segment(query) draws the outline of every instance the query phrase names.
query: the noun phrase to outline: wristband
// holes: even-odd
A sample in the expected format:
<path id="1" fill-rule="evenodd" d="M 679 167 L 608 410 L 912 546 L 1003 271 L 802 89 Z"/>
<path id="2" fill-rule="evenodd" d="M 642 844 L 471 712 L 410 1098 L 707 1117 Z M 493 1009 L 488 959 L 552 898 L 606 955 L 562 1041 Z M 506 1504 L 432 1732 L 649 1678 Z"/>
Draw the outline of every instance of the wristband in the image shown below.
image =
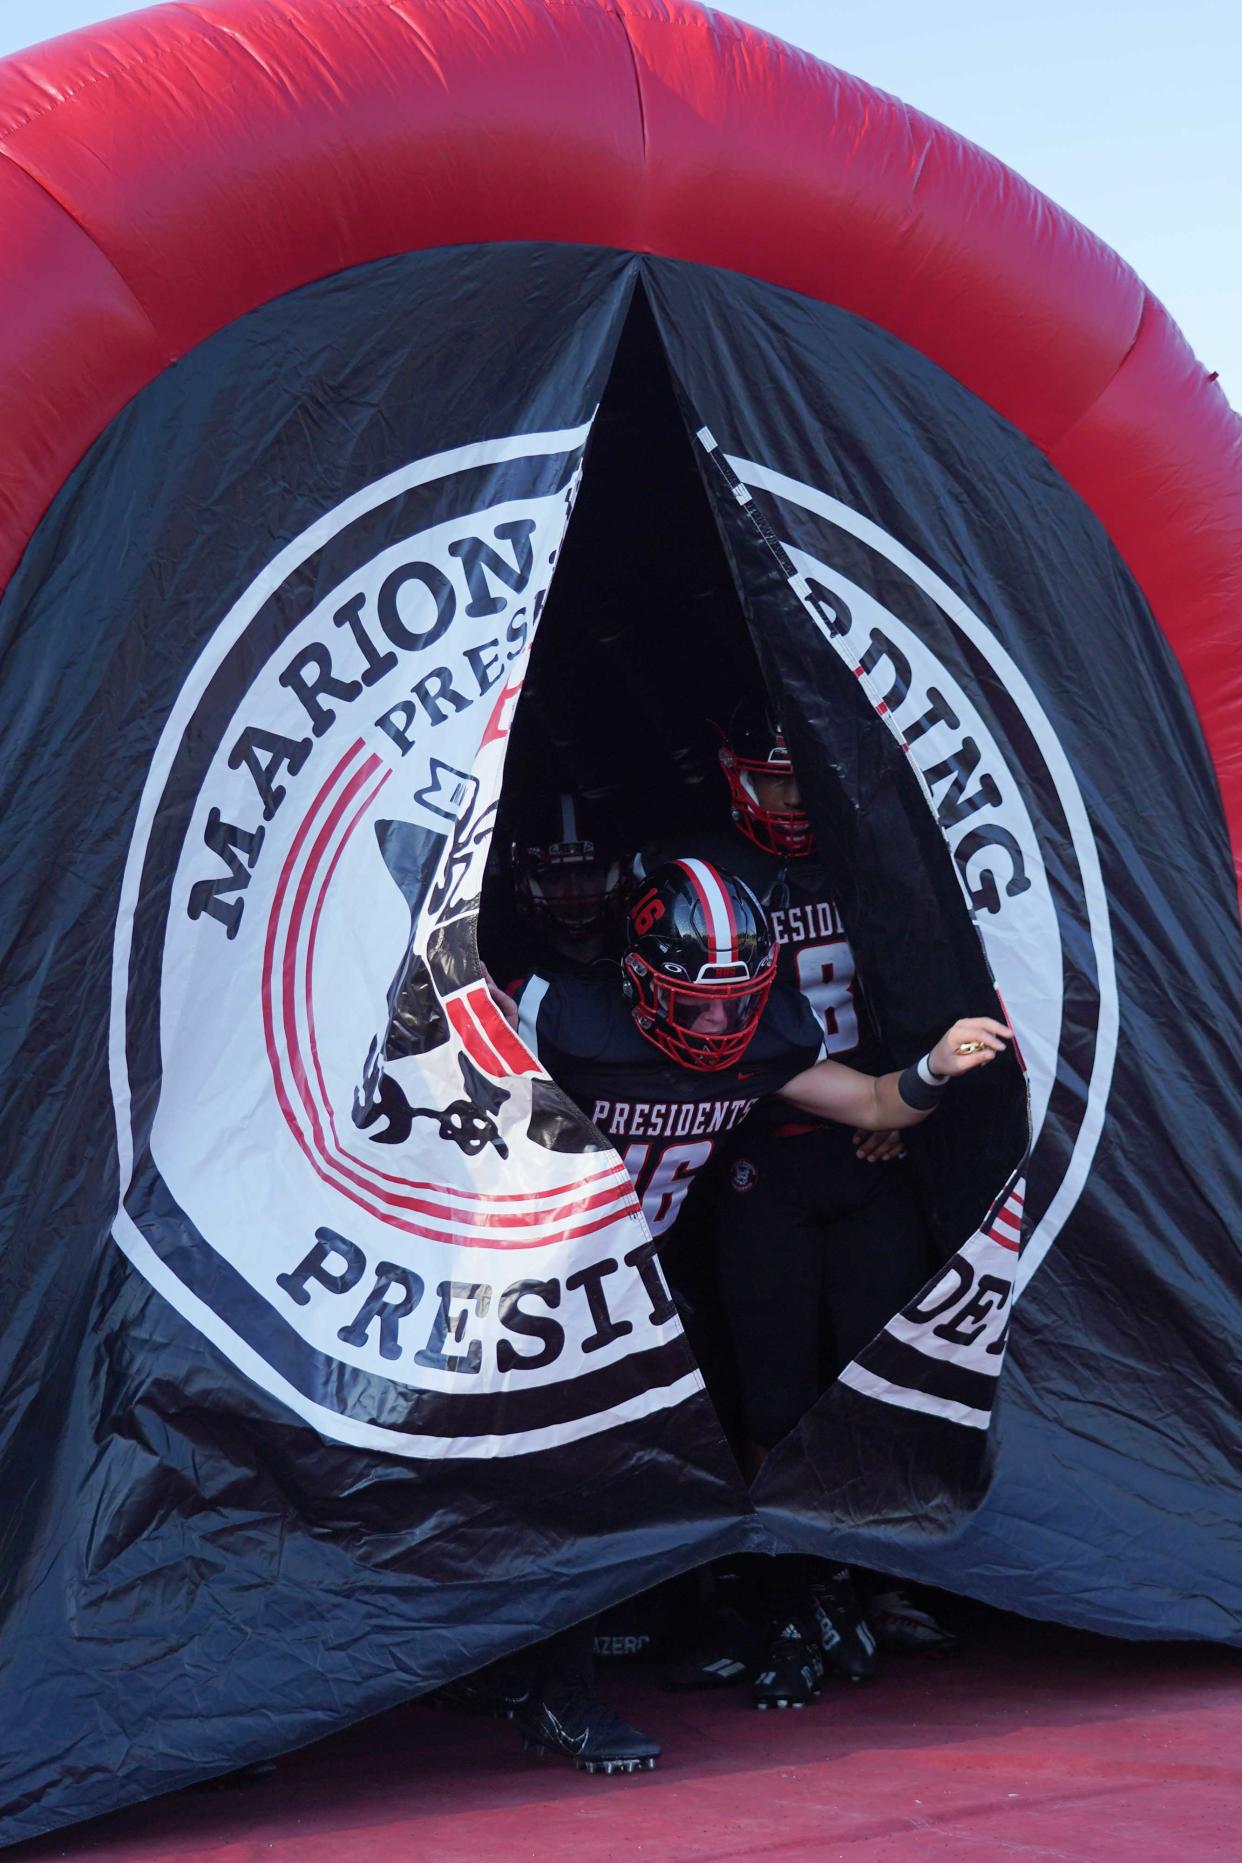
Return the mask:
<path id="1" fill-rule="evenodd" d="M 948 1077 L 939 1076 L 930 1068 L 929 1057 L 924 1056 L 919 1062 L 908 1067 L 901 1073 L 898 1083 L 898 1092 L 902 1100 L 913 1109 L 921 1111 L 932 1111 L 939 1105 L 941 1097 L 948 1084 Z"/>

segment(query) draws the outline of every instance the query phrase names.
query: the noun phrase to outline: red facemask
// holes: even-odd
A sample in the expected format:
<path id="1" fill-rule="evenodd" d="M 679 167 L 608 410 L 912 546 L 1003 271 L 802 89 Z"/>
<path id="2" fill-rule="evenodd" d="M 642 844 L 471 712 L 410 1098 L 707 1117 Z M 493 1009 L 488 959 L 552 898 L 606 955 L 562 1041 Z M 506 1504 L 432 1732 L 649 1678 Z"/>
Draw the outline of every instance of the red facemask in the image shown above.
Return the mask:
<path id="1" fill-rule="evenodd" d="M 791 760 L 775 754 L 766 761 L 741 757 L 726 744 L 718 753 L 729 787 L 734 821 L 740 832 L 764 851 L 795 859 L 807 858 L 814 850 L 814 836 L 805 809 L 774 810 L 761 806 L 753 784 L 753 776 L 787 777 L 793 774 Z M 777 751 L 783 750 L 783 740 L 778 740 Z"/>
<path id="2" fill-rule="evenodd" d="M 683 1067 L 697 1071 L 717 1071 L 737 1063 L 754 1036 L 776 976 L 776 954 L 758 976 L 748 976 L 744 966 L 705 966 L 696 982 L 655 970 L 633 951 L 624 958 L 624 969 L 632 991 L 631 1002 L 635 1024 L 646 1039 Z"/>

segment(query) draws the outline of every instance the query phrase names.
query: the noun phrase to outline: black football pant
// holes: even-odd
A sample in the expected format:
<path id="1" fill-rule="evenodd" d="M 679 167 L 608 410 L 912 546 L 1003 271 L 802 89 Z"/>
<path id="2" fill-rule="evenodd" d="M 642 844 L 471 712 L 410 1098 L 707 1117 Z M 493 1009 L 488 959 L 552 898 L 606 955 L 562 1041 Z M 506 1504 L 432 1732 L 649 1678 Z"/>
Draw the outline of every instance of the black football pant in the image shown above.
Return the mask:
<path id="1" fill-rule="evenodd" d="M 593 1643 L 597 1617 L 593 1616 L 580 1623 L 558 1632 L 510 1656 L 501 1658 L 475 1673 L 472 1679 L 479 1682 L 491 1682 L 500 1694 L 518 1695 L 528 1691 L 539 1697 L 546 1687 L 574 1682 L 588 1690 L 594 1685 Z"/>
<path id="2" fill-rule="evenodd" d="M 750 1441 L 769 1449 L 789 1433 L 839 1372 L 929 1278 L 933 1263 L 917 1199 L 904 1162 L 868 1164 L 858 1161 L 847 1127 L 824 1125 L 795 1136 L 777 1136 L 771 1128 L 742 1129 L 718 1191 L 715 1216 L 719 1292 L 736 1356 L 744 1433 Z"/>

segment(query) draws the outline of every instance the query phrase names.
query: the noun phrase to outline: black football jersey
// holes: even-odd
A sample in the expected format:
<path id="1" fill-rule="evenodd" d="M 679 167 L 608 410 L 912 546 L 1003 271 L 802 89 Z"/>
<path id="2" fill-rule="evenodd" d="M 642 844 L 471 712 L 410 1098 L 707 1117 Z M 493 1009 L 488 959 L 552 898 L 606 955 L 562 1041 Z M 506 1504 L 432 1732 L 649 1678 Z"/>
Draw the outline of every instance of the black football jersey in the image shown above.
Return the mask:
<path id="1" fill-rule="evenodd" d="M 821 1034 L 803 998 L 777 984 L 751 1041 L 736 1066 L 710 1072 L 679 1067 L 639 1032 L 621 992 L 619 971 L 606 978 L 532 975 L 519 993 L 519 1034 L 543 1068 L 620 1154 L 641 1202 L 653 1236 L 670 1227 L 696 1174 L 707 1165 L 721 1141 L 741 1123 L 757 1100 L 774 1093 L 825 1054 Z"/>
<path id="2" fill-rule="evenodd" d="M 761 849 L 735 830 L 695 830 L 683 837 L 671 837 L 643 850 L 634 866 L 639 878 L 664 862 L 687 857 L 702 859 L 744 880 L 767 905 L 779 947 L 778 981 L 802 994 L 821 1027 L 827 1054 L 871 1072 L 884 1072 L 884 1063 L 856 971 L 855 959 L 824 868 L 816 858 L 790 861 Z"/>
<path id="3" fill-rule="evenodd" d="M 545 945 L 533 958 L 528 960 L 521 972 L 507 979 L 504 986 L 508 994 L 516 998 L 530 976 L 537 974 L 545 978 L 565 976 L 588 980 L 607 978 L 615 984 L 619 967 L 619 955 L 606 955 L 584 960 L 578 959 Z"/>

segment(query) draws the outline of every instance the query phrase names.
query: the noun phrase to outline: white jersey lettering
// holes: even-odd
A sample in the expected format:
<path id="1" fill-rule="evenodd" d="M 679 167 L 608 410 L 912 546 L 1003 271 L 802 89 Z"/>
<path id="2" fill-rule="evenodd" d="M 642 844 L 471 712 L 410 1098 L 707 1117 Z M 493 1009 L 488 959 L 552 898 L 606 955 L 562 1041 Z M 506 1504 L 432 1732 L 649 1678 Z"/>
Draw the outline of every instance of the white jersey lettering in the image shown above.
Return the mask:
<path id="1" fill-rule="evenodd" d="M 651 1235 L 656 1238 L 673 1224 L 696 1172 L 708 1162 L 713 1148 L 709 1141 L 670 1145 L 656 1151 L 652 1158 L 652 1145 L 630 1145 L 623 1155 L 623 1162 L 638 1195 Z"/>

